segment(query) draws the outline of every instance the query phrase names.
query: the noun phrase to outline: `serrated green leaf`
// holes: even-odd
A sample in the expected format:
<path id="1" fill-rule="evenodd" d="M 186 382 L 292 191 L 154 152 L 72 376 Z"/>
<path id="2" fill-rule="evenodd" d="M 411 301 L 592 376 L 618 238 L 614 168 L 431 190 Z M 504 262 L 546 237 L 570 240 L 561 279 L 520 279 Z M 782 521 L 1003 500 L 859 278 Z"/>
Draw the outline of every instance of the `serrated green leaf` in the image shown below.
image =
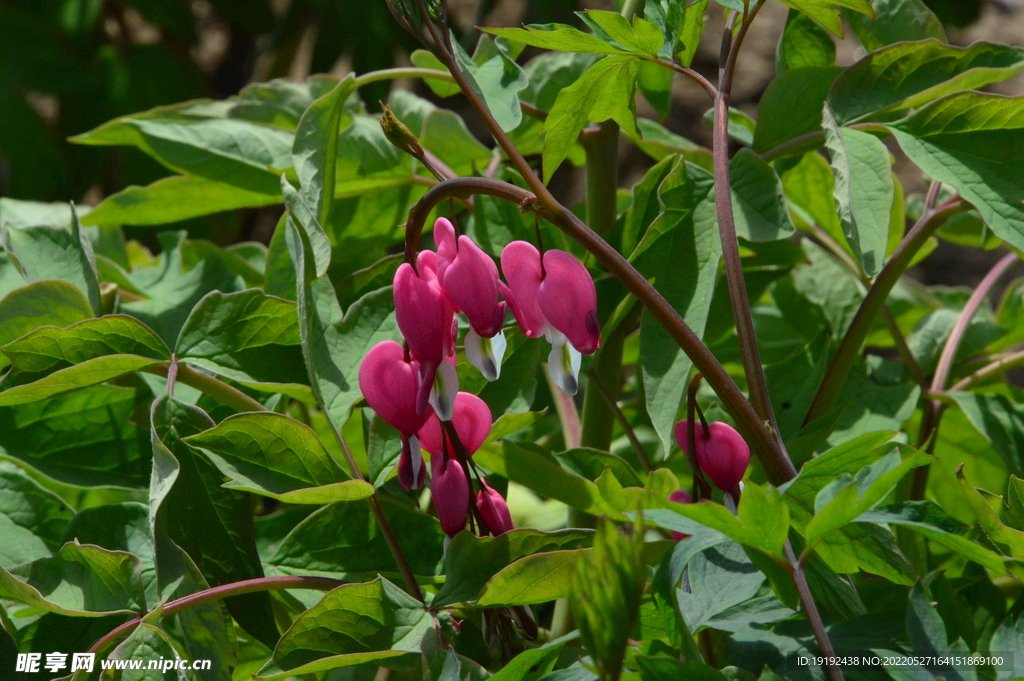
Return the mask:
<path id="1" fill-rule="evenodd" d="M 201 448 L 229 480 L 225 487 L 250 491 L 289 503 L 320 504 L 361 499 L 372 495 L 373 487 L 366 482 L 351 479 L 330 456 L 312 429 L 289 417 L 271 412 L 255 412 L 231 416 L 212 429 L 183 439 L 191 447 Z"/>
<path id="2" fill-rule="evenodd" d="M 915 42 L 895 44 L 872 53 L 849 68 L 836 80 L 828 99 L 837 121 L 842 125 L 898 110 L 918 108 L 943 96 L 963 89 L 975 89 L 1007 78 L 1024 69 L 1024 49 L 980 41 L 968 47 L 949 46 L 933 38 Z"/>
<path id="3" fill-rule="evenodd" d="M 581 78 L 561 91 L 545 122 L 545 134 L 543 160 L 545 181 L 549 181 L 554 172 L 566 157 L 576 141 L 580 131 L 588 121 L 599 122 L 611 119 L 616 121 L 620 126 L 638 136 L 634 96 L 638 61 L 636 57 L 613 55 L 600 60 L 588 69 Z"/>
<path id="4" fill-rule="evenodd" d="M 656 25 L 638 16 L 633 17 L 631 22 L 624 17 L 619 12 L 599 10 L 589 10 L 578 14 L 583 21 L 594 30 L 595 35 L 606 41 L 621 46 L 630 52 L 645 54 L 655 58 L 664 43 L 664 36 Z"/>
<path id="5" fill-rule="evenodd" d="M 777 75 L 788 70 L 809 66 L 830 67 L 835 63 L 836 50 L 835 43 L 831 36 L 805 14 L 790 9 L 786 25 L 776 51 L 775 63 Z M 854 13 L 850 15 L 861 16 Z"/>
<path id="6" fill-rule="evenodd" d="M 823 110 L 823 128 L 835 178 L 834 195 L 847 243 L 851 246 L 866 274 L 873 278 L 884 265 L 889 230 L 891 209 L 895 192 L 889 152 L 883 143 L 872 135 L 861 131 L 838 127 L 827 102 Z"/>
<path id="7" fill-rule="evenodd" d="M 570 550 L 588 546 L 592 542 L 593 530 L 569 529 L 547 532 L 529 529 L 516 529 L 496 537 L 476 537 L 468 532 L 462 532 L 454 537 L 445 554 L 445 583 L 431 603 L 438 607 L 476 600 L 489 580 L 515 561 L 531 555 Z"/>
<path id="8" fill-rule="evenodd" d="M 740 545 L 731 542 L 708 548 L 694 557 L 689 563 L 687 574 L 689 590 L 677 589 L 676 596 L 680 610 L 689 631 L 694 632 L 707 625 L 713 617 L 754 597 L 765 580 L 765 576 L 749 559 Z"/>
<path id="9" fill-rule="evenodd" d="M 906 154 L 930 177 L 954 186 L 965 199 L 972 203 L 995 234 L 1015 248 L 1024 248 L 1024 214 L 1020 205 L 1024 195 L 1024 161 L 1014 152 L 1024 133 L 1024 98 L 1013 98 L 970 92 L 948 95 L 918 110 L 908 117 L 889 126 Z"/>
<path id="10" fill-rule="evenodd" d="M 854 33 L 869 53 L 894 43 L 935 38 L 946 44 L 946 35 L 941 22 L 922 0 L 872 0 L 872 6 L 875 12 L 875 18 L 852 12 L 844 13 Z"/>
<path id="11" fill-rule="evenodd" d="M 105 614 L 145 611 L 146 604 L 141 579 L 141 567 L 138 557 L 122 551 L 109 551 L 97 546 L 70 543 L 65 545 L 51 558 L 44 558 L 15 569 L 12 573 L 0 566 L 0 597 L 46 611 L 76 616 L 96 617 Z"/>
<path id="12" fill-rule="evenodd" d="M 406 656 L 418 656 L 428 636 L 433 636 L 433 618 L 423 605 L 383 578 L 364 584 L 347 584 L 327 593 L 319 603 L 299 616 L 278 642 L 271 659 L 254 677 L 260 679 L 275 679 Z"/>
<path id="13" fill-rule="evenodd" d="M 296 306 L 290 301 L 267 295 L 256 288 L 240 292 L 225 294 L 215 291 L 204 297 L 193 309 L 181 330 L 175 350 L 179 359 L 247 384 L 268 384 L 262 389 L 285 392 L 294 396 L 308 395 L 308 388 L 304 385 L 306 372 L 301 353 Z"/>
<path id="14" fill-rule="evenodd" d="M 950 394 L 971 423 L 986 441 L 990 443 L 1003 458 L 1013 472 L 1020 473 L 1024 472 L 1024 407 L 999 394 L 984 394 L 955 391 Z"/>
<path id="15" fill-rule="evenodd" d="M 721 504 L 671 504 L 673 511 L 707 527 L 722 533 L 734 541 L 761 551 L 770 556 L 781 558 L 789 526 L 789 512 L 783 496 L 774 489 L 768 492 L 756 485 L 750 484 L 745 487 L 738 510 L 738 515 L 734 515 Z"/>

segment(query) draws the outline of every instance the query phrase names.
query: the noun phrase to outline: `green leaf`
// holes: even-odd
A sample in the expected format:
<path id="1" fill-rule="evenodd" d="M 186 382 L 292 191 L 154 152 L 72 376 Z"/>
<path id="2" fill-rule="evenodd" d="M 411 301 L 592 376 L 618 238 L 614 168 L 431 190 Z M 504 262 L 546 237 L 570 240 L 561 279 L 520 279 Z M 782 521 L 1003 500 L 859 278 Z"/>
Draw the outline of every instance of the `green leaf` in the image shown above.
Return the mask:
<path id="1" fill-rule="evenodd" d="M 696 681 L 727 681 L 728 677 L 721 671 L 697 661 L 685 662 L 666 657 L 641 656 L 639 655 L 635 658 L 640 670 L 640 680 L 645 681 L 672 681 L 678 679 L 686 679 Z"/>
<path id="2" fill-rule="evenodd" d="M 2 234 L 3 246 L 10 256 L 14 257 L 23 276 L 29 283 L 47 280 L 63 280 L 74 284 L 88 299 L 94 312 L 98 315 L 100 293 L 95 261 L 91 245 L 85 236 L 75 214 L 70 231 L 63 228 L 43 227 L 30 227 L 22 229 L 4 228 Z"/>
<path id="3" fill-rule="evenodd" d="M 11 291 L 0 302 L 0 348 L 38 328 L 46 326 L 66 327 L 93 317 L 93 311 L 89 302 L 78 288 L 68 282 L 56 280 L 36 282 Z M 5 355 L 0 364 L 7 365 L 7 359 Z"/>
<path id="4" fill-rule="evenodd" d="M 703 333 L 714 290 L 721 250 L 714 206 L 712 175 L 694 165 L 677 160 L 673 169 L 659 185 L 658 194 L 661 212 L 647 230 L 631 257 L 645 278 L 654 279 L 654 285 L 697 334 Z M 677 418 L 692 362 L 666 330 L 645 311 L 641 319 L 640 356 L 648 413 L 666 451 L 671 447 L 673 426 Z"/>
<path id="5" fill-rule="evenodd" d="M 211 180 L 235 185 L 252 192 L 275 195 L 278 191 L 280 172 L 292 166 L 290 154 L 294 135 L 286 131 L 237 119 L 213 119 L 186 121 L 174 120 L 128 119 L 124 124 L 135 132 L 134 145 L 169 169 L 182 174 L 199 176 Z"/>
<path id="6" fill-rule="evenodd" d="M 342 585 L 325 595 L 319 603 L 296 618 L 275 647 L 272 658 L 255 676 L 260 679 L 277 679 L 405 656 L 412 657 L 419 654 L 428 637 L 434 635 L 433 618 L 423 605 L 386 580 L 379 578 L 371 583 Z"/>
<path id="7" fill-rule="evenodd" d="M 0 566 L 0 598 L 24 604 L 45 611 L 69 615 L 93 617 L 113 613 L 145 612 L 146 604 L 142 585 L 139 559 L 134 555 L 120 551 L 108 551 L 97 546 L 70 543 L 65 545 L 51 558 L 44 558 L 15 569 L 11 573 Z"/>
<path id="8" fill-rule="evenodd" d="M 244 280 L 232 272 L 223 260 L 215 255 L 209 256 L 187 268 L 184 261 L 183 250 L 184 232 L 162 232 L 159 236 L 163 252 L 151 265 L 135 269 L 130 276 L 132 281 L 145 295 L 147 299 L 120 303 L 120 310 L 139 319 L 159 335 L 169 347 L 174 347 L 180 331 L 195 305 L 208 293 L 213 290 L 229 293 L 245 288 Z"/>
<path id="9" fill-rule="evenodd" d="M 171 666 L 166 670 L 162 669 L 163 660 L 174 663 L 182 659 L 165 632 L 155 625 L 144 621 L 132 631 L 130 635 L 113 649 L 105 659 L 114 661 L 121 660 L 139 660 L 143 663 L 139 669 L 127 668 L 120 674 L 120 681 L 178 681 L 180 672 Z M 159 662 L 156 669 L 148 669 L 150 662 Z"/>
<path id="10" fill-rule="evenodd" d="M 372 495 L 373 487 L 364 481 L 351 479 L 330 456 L 312 429 L 289 417 L 271 412 L 255 412 L 231 416 L 212 429 L 183 439 L 189 446 L 203 449 L 206 454 L 229 480 L 225 487 L 249 491 L 278 499 L 287 503 L 320 504 L 361 499 Z"/>
<path id="11" fill-rule="evenodd" d="M 527 45 L 564 52 L 580 52 L 615 55 L 630 54 L 630 51 L 606 42 L 596 37 L 564 24 L 550 24 L 546 25 L 533 25 L 522 28 L 480 28 L 481 31 Z"/>
<path id="12" fill-rule="evenodd" d="M 475 603 L 479 607 L 492 607 L 539 603 L 550 601 L 567 596 L 575 565 L 589 549 L 551 551 L 526 557 L 514 562 L 490 578 Z"/>
<path id="13" fill-rule="evenodd" d="M 44 399 L 77 389 L 101 383 L 121 375 L 165 362 L 170 359 L 170 354 L 159 338 L 135 319 L 121 315 L 110 315 L 77 323 L 67 328 L 43 327 L 5 346 L 3 352 L 13 366 L 12 373 L 4 377 L 6 385 L 16 384 L 0 393 L 0 406 L 10 406 Z"/>
<path id="14" fill-rule="evenodd" d="M 989 651 L 1006 651 L 1011 652 L 1015 659 L 1021 659 L 1024 654 L 1024 618 L 1017 616 L 1007 617 L 992 636 L 989 646 Z M 996 681 L 1010 681 L 1015 678 L 1020 678 L 1016 670 L 997 669 Z"/>
<path id="15" fill-rule="evenodd" d="M 1007 463 L 1013 472 L 1020 474 L 1024 471 L 1024 407 L 999 394 L 984 394 L 955 391 L 950 394 L 972 424 L 987 442 L 991 444 Z"/>
<path id="16" fill-rule="evenodd" d="M 546 678 L 550 681 L 555 681 L 550 672 L 558 661 L 564 643 L 551 642 L 544 646 L 527 650 L 519 654 L 505 665 L 499 672 L 489 678 L 495 681 L 531 681 L 535 679 Z M 596 677 L 587 676 L 581 681 L 587 681 Z"/>
<path id="17" fill-rule="evenodd" d="M 163 396 L 153 403 L 151 415 L 151 444 L 155 471 L 150 496 L 154 518 L 158 509 L 164 518 L 161 525 L 172 542 L 186 552 L 210 585 L 215 586 L 265 576 L 253 539 L 252 500 L 247 494 L 222 487 L 223 477 L 210 461 L 183 442 L 184 438 L 210 429 L 214 424 L 208 415 L 199 408 L 176 399 Z M 231 597 L 224 604 L 241 627 L 265 645 L 272 646 L 278 637 L 268 593 L 261 592 Z"/>
<path id="18" fill-rule="evenodd" d="M 414 66 L 421 68 L 428 68 L 447 72 L 448 70 L 440 60 L 432 53 L 424 49 L 416 49 L 410 56 L 410 60 Z M 433 93 L 439 97 L 446 98 L 460 93 L 460 87 L 449 79 L 435 78 L 424 78 L 424 82 L 428 85 Z"/>
<path id="19" fill-rule="evenodd" d="M 644 54 L 656 58 L 664 42 L 664 37 L 660 29 L 654 24 L 638 16 L 632 17 L 632 23 L 618 12 L 599 10 L 589 10 L 576 14 L 593 30 L 595 35 L 606 41 L 621 46 L 630 52 Z"/>
<path id="20" fill-rule="evenodd" d="M 759 242 L 774 241 L 788 237 L 796 230 L 790 218 L 782 183 L 774 169 L 750 149 L 743 148 L 731 159 L 729 171 L 737 235 L 749 241 Z"/>
<path id="21" fill-rule="evenodd" d="M 946 44 L 946 35 L 941 23 L 923 0 L 872 0 L 872 5 L 875 12 L 876 19 L 852 12 L 845 12 L 845 17 L 850 24 L 854 33 L 868 52 L 873 52 L 893 43 L 922 40 L 928 38 L 935 38 Z"/>
<path id="22" fill-rule="evenodd" d="M 873 278 L 884 264 L 888 239 L 891 209 L 895 192 L 889 151 L 881 141 L 868 133 L 838 126 L 827 103 L 823 110 L 823 126 L 835 179 L 834 196 L 847 242 L 852 248 L 867 275 Z"/>
<path id="23" fill-rule="evenodd" d="M 135 425 L 136 411 L 149 395 L 126 388 L 102 385 L 96 386 L 39 402 L 0 409 L 0 454 L 19 460 L 51 478 L 67 484 L 84 487 L 109 486 L 132 488 L 145 487 L 149 478 L 149 449 L 146 433 Z"/>
<path id="24" fill-rule="evenodd" d="M 292 161 L 300 183 L 300 196 L 321 225 L 326 224 L 331 212 L 337 167 L 338 132 L 341 128 L 344 104 L 356 87 L 354 74 L 349 74 L 327 93 L 315 100 L 304 113 L 298 124 L 291 152 Z M 318 275 L 323 274 L 327 263 L 318 263 Z"/>
<path id="25" fill-rule="evenodd" d="M 915 501 L 889 506 L 866 512 L 857 517 L 853 522 L 876 523 L 884 523 L 908 528 L 934 541 L 966 559 L 993 570 L 1000 571 L 1004 570 L 1004 558 L 998 554 L 964 536 L 971 528 L 947 516 L 934 501 Z"/>
<path id="26" fill-rule="evenodd" d="M 730 542 L 725 544 L 708 548 L 694 557 L 689 563 L 687 574 L 689 590 L 677 589 L 676 596 L 680 611 L 690 632 L 695 633 L 717 615 L 754 597 L 765 580 L 765 576 L 749 559 L 740 544 Z"/>
<path id="27" fill-rule="evenodd" d="M 828 534 L 841 528 L 882 501 L 911 468 L 929 464 L 932 458 L 918 451 L 903 459 L 898 449 L 894 449 L 885 456 L 867 465 L 852 476 L 847 472 L 820 490 L 815 499 L 815 513 L 804 529 L 807 546 L 804 552 L 809 552 Z"/>
<path id="28" fill-rule="evenodd" d="M 820 153 L 805 153 L 797 164 L 783 173 L 782 180 L 786 195 L 789 200 L 793 219 L 798 229 L 811 232 L 812 224 L 820 227 L 851 255 L 855 255 L 846 241 L 834 198 L 835 185 L 833 173 L 829 163 Z"/>
<path id="29" fill-rule="evenodd" d="M 205 215 L 243 208 L 260 207 L 281 203 L 280 192 L 268 193 L 250 190 L 242 187 L 193 175 L 177 175 L 159 180 L 147 186 L 130 186 L 105 198 L 94 210 L 83 217 L 83 225 L 158 225 L 181 221 Z"/>
<path id="30" fill-rule="evenodd" d="M 835 447 L 804 464 L 797 477 L 784 488 L 784 496 L 788 503 L 793 526 L 803 534 L 815 510 L 815 499 L 822 489 L 844 474 L 852 475 L 891 452 L 894 446 L 888 443 L 894 434 L 891 430 L 866 434 Z M 893 535 L 883 528 L 868 524 L 851 524 L 823 539 L 816 550 L 830 568 L 839 574 L 855 571 L 862 565 L 864 570 L 902 584 L 912 583 L 913 568 L 897 549 Z"/>
<path id="31" fill-rule="evenodd" d="M 523 69 L 505 53 L 499 50 L 497 54 L 481 64 L 477 64 L 465 51 L 459 42 L 453 40 L 457 65 L 476 94 L 483 100 L 491 114 L 503 130 L 510 131 L 518 127 L 522 120 L 522 112 L 519 101 L 519 92 L 529 86 L 529 81 Z"/>
<path id="32" fill-rule="evenodd" d="M 683 137 L 672 132 L 657 122 L 647 118 L 638 118 L 637 127 L 642 137 L 636 135 L 627 130 L 621 131 L 642 151 L 656 161 L 661 161 L 675 154 L 681 155 L 685 159 L 703 168 L 709 172 L 713 171 L 713 157 L 710 151 Z"/>
<path id="33" fill-rule="evenodd" d="M 4 197 L 0 197 L 0 227 L 21 228 L 39 226 L 51 226 L 66 227 L 71 224 L 71 205 L 66 202 L 47 202 L 27 201 Z M 84 216 L 92 209 L 88 206 L 75 207 L 79 214 Z"/>
<path id="34" fill-rule="evenodd" d="M 347 580 L 371 579 L 379 573 L 391 574 L 399 579 L 399 573 L 385 538 L 379 530 L 369 504 L 365 502 L 340 502 L 325 506 L 306 517 L 279 544 L 269 563 L 278 572 L 289 574 L 325 574 Z M 414 574 L 429 576 L 441 573 L 439 563 L 445 536 L 435 518 L 385 495 L 379 495 L 379 503 L 409 562 Z"/>
<path id="35" fill-rule="evenodd" d="M 304 387 L 306 373 L 300 346 L 300 337 L 295 304 L 280 298 L 266 295 L 257 289 L 225 294 L 215 291 L 208 294 L 195 306 L 181 330 L 175 350 L 177 358 L 256 388 L 265 383 L 263 389 L 284 392 L 297 397 L 308 394 L 308 388 Z"/>
<path id="36" fill-rule="evenodd" d="M 599 122 L 611 119 L 616 121 L 622 128 L 638 136 L 634 95 L 638 62 L 637 58 L 626 56 L 609 56 L 600 60 L 588 69 L 581 78 L 561 91 L 544 125 L 545 135 L 543 157 L 544 176 L 547 183 L 575 144 L 580 131 L 588 121 Z"/>
<path id="37" fill-rule="evenodd" d="M 781 73 L 770 85 L 761 98 L 758 108 L 757 125 L 754 140 L 754 151 L 762 154 L 798 137 L 821 130 L 821 115 L 822 107 L 835 80 L 844 70 L 838 67 L 804 67 Z M 791 153 L 802 151 L 806 147 L 795 147 Z"/>
<path id="38" fill-rule="evenodd" d="M 675 512 L 723 534 L 735 541 L 763 552 L 770 556 L 781 558 L 789 527 L 789 511 L 783 496 L 775 489 L 767 492 L 758 485 L 748 484 L 744 489 L 737 516 L 720 504 L 670 504 Z"/>
<path id="39" fill-rule="evenodd" d="M 468 532 L 462 532 L 454 537 L 445 554 L 445 583 L 431 602 L 436 607 L 475 601 L 488 581 L 511 564 L 528 556 L 556 551 L 567 551 L 586 547 L 592 542 L 593 530 L 569 529 L 550 532 L 528 529 L 516 529 L 496 537 L 476 537 Z"/>
<path id="40" fill-rule="evenodd" d="M 807 15 L 790 9 L 785 28 L 777 48 L 775 60 L 776 73 L 780 74 L 785 71 L 808 66 L 829 67 L 835 63 L 836 49 L 834 39 Z"/>
<path id="41" fill-rule="evenodd" d="M 307 203 L 305 195 L 296 190 L 290 183 L 284 174 L 279 181 L 287 210 L 285 219 L 290 222 L 297 221 L 297 226 L 303 230 L 311 245 L 316 276 L 321 277 L 325 275 L 330 264 L 332 248 L 330 239 L 325 231 L 314 210 L 313 206 Z"/>
<path id="42" fill-rule="evenodd" d="M 65 527 L 74 515 L 73 510 L 57 495 L 45 489 L 14 466 L 6 463 L 0 469 L 0 533 L 4 538 L 0 551 L 0 567 L 7 568 L 50 556 L 59 545 Z"/>
<path id="43" fill-rule="evenodd" d="M 358 386 L 358 370 L 362 357 L 378 342 L 397 336 L 397 326 L 393 314 L 393 298 L 390 286 L 370 293 L 353 303 L 343 317 L 330 281 L 325 277 L 318 278 L 314 275 L 309 243 L 302 231 L 289 220 L 287 224 L 288 249 L 296 268 L 298 307 L 303 353 L 313 388 L 319 402 L 339 432 L 348 420 L 352 406 L 360 397 Z"/>
<path id="44" fill-rule="evenodd" d="M 1024 217 L 1020 205 L 1024 192 L 1024 160 L 1013 153 L 1024 132 L 1024 98 L 1010 98 L 973 92 L 966 92 L 947 96 L 918 110 L 908 117 L 889 126 L 905 153 L 931 178 L 951 185 L 980 212 L 984 220 L 996 235 L 1015 248 L 1024 248 Z"/>
<path id="45" fill-rule="evenodd" d="M 604 500 L 594 483 L 564 469 L 550 459 L 539 446 L 527 443 L 514 443 L 507 440 L 501 443 L 483 447 L 473 456 L 475 462 L 493 472 L 527 487 L 540 495 L 554 498 L 578 509 L 593 514 L 621 518 L 620 514 Z"/>
<path id="46" fill-rule="evenodd" d="M 895 44 L 872 53 L 849 68 L 836 80 L 828 100 L 838 122 L 842 125 L 899 110 L 918 108 L 943 96 L 963 89 L 975 89 L 1010 77 L 1024 68 L 1024 49 L 980 41 L 968 47 L 949 46 L 933 38 L 916 42 Z"/>

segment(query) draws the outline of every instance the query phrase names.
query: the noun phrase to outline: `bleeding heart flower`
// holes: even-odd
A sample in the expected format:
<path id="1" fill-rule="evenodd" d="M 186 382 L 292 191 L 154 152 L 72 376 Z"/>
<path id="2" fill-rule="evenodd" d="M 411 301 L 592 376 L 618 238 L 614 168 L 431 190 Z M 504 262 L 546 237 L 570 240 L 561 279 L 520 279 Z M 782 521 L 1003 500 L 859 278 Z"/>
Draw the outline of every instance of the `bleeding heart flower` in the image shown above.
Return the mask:
<path id="1" fill-rule="evenodd" d="M 566 336 L 571 344 L 582 354 L 592 354 L 600 347 L 600 328 L 597 321 L 597 299 L 595 286 L 589 273 L 580 261 L 570 254 L 559 250 L 547 250 L 543 256 L 543 279 L 537 291 L 537 298 L 541 311 L 552 326 Z"/>
<path id="2" fill-rule="evenodd" d="M 419 447 L 415 443 L 415 434 L 433 414 L 429 408 L 422 413 L 417 411 L 417 397 L 419 390 L 419 363 L 407 357 L 401 345 L 391 340 L 379 343 L 370 350 L 363 359 L 359 369 L 358 378 L 361 391 L 369 406 L 386 422 L 401 432 L 403 448 L 399 463 L 399 480 L 406 489 L 422 487 L 425 472 Z"/>
<path id="3" fill-rule="evenodd" d="M 469 481 L 463 468 L 457 460 L 434 455 L 431 466 L 432 470 L 431 492 L 441 526 L 448 537 L 452 537 L 465 528 L 467 523 L 470 497 Z"/>
<path id="4" fill-rule="evenodd" d="M 487 530 L 495 537 L 516 528 L 512 522 L 509 509 L 506 501 L 499 492 L 488 486 L 485 481 L 481 479 L 482 488 L 477 494 L 477 505 Z"/>
<path id="5" fill-rule="evenodd" d="M 503 296 L 511 308 L 522 333 L 529 338 L 537 338 L 543 335 L 549 324 L 540 308 L 537 298 L 537 293 L 542 281 L 541 257 L 539 251 L 530 243 L 523 241 L 513 241 L 504 248 L 501 255 L 501 270 L 508 284 L 498 284 Z"/>
<path id="6" fill-rule="evenodd" d="M 750 459 L 749 447 L 740 434 L 731 426 L 722 422 L 710 422 L 707 434 L 701 424 L 696 425 L 695 432 L 696 459 L 699 467 L 719 489 L 730 493 L 742 480 Z M 687 436 L 688 420 L 682 420 L 675 425 L 675 435 L 677 442 L 683 451 L 689 453 L 687 445 Z"/>
<path id="7" fill-rule="evenodd" d="M 407 263 L 403 263 L 396 272 L 394 279 L 394 296 L 396 320 L 413 357 L 420 363 L 420 381 L 416 404 L 418 412 L 425 413 L 438 370 L 445 357 L 454 353 L 454 339 L 452 335 L 454 311 L 449 300 L 442 290 L 436 276 L 437 256 L 431 251 L 423 251 L 418 255 L 416 271 Z"/>
<path id="8" fill-rule="evenodd" d="M 691 495 L 684 490 L 678 490 L 671 493 L 668 498 L 669 501 L 677 503 L 688 504 L 693 503 Z M 675 531 L 671 531 L 672 538 L 677 542 L 690 536 L 689 534 L 679 532 Z"/>
<path id="9" fill-rule="evenodd" d="M 455 396 L 452 422 L 460 440 L 471 456 L 479 449 L 490 433 L 492 422 L 492 414 L 486 403 L 479 397 L 470 393 L 460 392 Z M 431 454 L 432 458 L 441 458 L 442 450 L 442 438 L 447 446 L 445 449 L 449 458 L 455 458 L 455 451 L 447 437 L 443 437 L 441 423 L 436 414 L 430 417 L 418 432 L 420 447 Z"/>

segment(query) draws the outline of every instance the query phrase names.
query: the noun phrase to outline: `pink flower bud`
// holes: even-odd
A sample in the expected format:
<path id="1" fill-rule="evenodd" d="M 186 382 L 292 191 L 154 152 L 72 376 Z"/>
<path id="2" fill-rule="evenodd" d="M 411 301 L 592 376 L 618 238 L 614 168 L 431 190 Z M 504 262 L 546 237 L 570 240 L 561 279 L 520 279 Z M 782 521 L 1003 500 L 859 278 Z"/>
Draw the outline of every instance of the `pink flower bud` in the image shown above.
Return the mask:
<path id="1" fill-rule="evenodd" d="M 702 425 L 697 424 L 695 430 L 696 459 L 699 467 L 719 489 L 728 492 L 737 486 L 742 479 L 750 460 L 750 451 L 748 445 L 734 428 L 724 422 L 710 422 L 706 436 Z M 684 452 L 688 453 L 687 440 L 687 420 L 682 420 L 675 425 L 676 440 Z"/>
<path id="2" fill-rule="evenodd" d="M 477 505 L 487 529 L 495 537 L 516 528 L 512 522 L 509 510 L 506 501 L 499 492 L 488 486 L 486 482 L 481 479 L 482 488 L 477 494 Z"/>
<path id="3" fill-rule="evenodd" d="M 689 504 L 692 503 L 691 495 L 684 490 L 677 490 L 669 495 L 668 500 L 675 503 Z M 679 532 L 675 531 L 671 531 L 672 538 L 677 542 L 690 536 L 689 534 Z"/>
<path id="4" fill-rule="evenodd" d="M 364 357 L 359 369 L 358 378 L 360 389 L 369 406 L 385 421 L 406 435 L 414 435 L 426 422 L 433 412 L 417 413 L 416 402 L 419 385 L 418 373 L 420 365 L 414 360 L 407 361 L 402 346 L 391 340 L 376 344 Z"/>
<path id="5" fill-rule="evenodd" d="M 491 258 L 466 236 L 460 236 L 458 240 L 458 251 L 455 257 L 440 275 L 443 290 L 448 296 L 457 311 L 465 314 L 474 331 L 482 338 L 491 338 L 500 332 L 505 316 L 505 303 L 499 301 L 498 276 L 497 268 Z"/>
<path id="6" fill-rule="evenodd" d="M 447 536 L 452 537 L 465 528 L 467 522 L 470 488 L 468 479 L 460 463 L 454 459 L 445 460 L 442 456 L 434 456 L 432 460 L 432 473 L 431 492 L 441 526 Z"/>
<path id="7" fill-rule="evenodd" d="M 502 294 L 508 303 L 523 334 L 530 338 L 537 338 L 543 335 L 548 324 L 539 304 L 537 294 L 542 281 L 541 270 L 541 258 L 538 250 L 530 243 L 523 241 L 513 241 L 504 248 L 501 255 L 501 270 L 508 284 L 499 283 Z"/>
<path id="8" fill-rule="evenodd" d="M 544 275 L 537 292 L 537 299 L 541 312 L 551 325 L 566 336 L 571 344 L 582 354 L 593 354 L 600 345 L 600 329 L 597 319 L 597 299 L 595 286 L 589 273 L 582 263 L 569 253 L 558 250 L 548 250 L 543 255 Z"/>
<path id="9" fill-rule="evenodd" d="M 417 412 L 426 412 L 428 398 L 438 366 L 444 359 L 447 350 L 453 346 L 455 340 L 451 337 L 454 312 L 450 302 L 441 289 L 436 276 L 437 257 L 432 251 L 420 252 L 417 261 L 417 270 L 407 263 L 403 263 L 396 272 L 394 279 L 394 296 L 396 320 L 413 357 L 420 362 L 420 389 L 417 399 Z"/>
<path id="10" fill-rule="evenodd" d="M 452 421 L 460 440 L 471 455 L 479 449 L 490 433 L 492 422 L 492 414 L 486 403 L 479 397 L 470 393 L 458 392 L 454 400 L 453 416 Z M 442 424 L 435 413 L 425 423 L 420 429 L 418 434 L 421 448 L 431 454 L 432 458 L 440 458 L 442 451 Z M 455 458 L 455 450 L 445 434 L 444 440 L 448 457 Z"/>

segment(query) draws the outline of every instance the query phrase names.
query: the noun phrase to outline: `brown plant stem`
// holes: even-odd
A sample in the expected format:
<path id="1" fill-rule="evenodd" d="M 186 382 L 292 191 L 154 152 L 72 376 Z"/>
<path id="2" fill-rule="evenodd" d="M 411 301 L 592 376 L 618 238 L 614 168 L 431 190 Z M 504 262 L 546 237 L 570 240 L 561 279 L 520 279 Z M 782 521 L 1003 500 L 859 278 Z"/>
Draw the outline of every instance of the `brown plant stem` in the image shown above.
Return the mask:
<path id="1" fill-rule="evenodd" d="M 793 579 L 819 647 L 820 655 L 827 657 L 835 657 L 835 652 L 821 618 L 806 578 L 801 561 L 796 558 L 789 540 L 787 540 L 784 549 L 788 565 L 787 570 Z M 829 681 L 844 681 L 843 673 L 838 665 L 830 663 L 823 665 Z"/>
<path id="2" fill-rule="evenodd" d="M 960 380 L 950 388 L 950 392 L 955 391 L 967 390 L 975 386 L 983 383 L 1001 374 L 1010 369 L 1024 365 L 1024 349 L 1009 354 L 981 368 Z"/>
<path id="3" fill-rule="evenodd" d="M 722 45 L 723 60 L 720 68 L 719 85 L 715 105 L 713 140 L 715 202 L 727 284 L 750 400 L 761 421 L 770 428 L 780 450 L 784 450 L 770 399 L 754 328 L 749 299 L 747 294 L 733 212 L 729 165 L 729 153 L 728 120 L 731 89 L 739 52 L 748 29 L 764 1 L 745 14 L 734 39 L 733 28 L 737 15 L 733 12 L 726 24 Z"/>
<path id="4" fill-rule="evenodd" d="M 804 421 L 805 425 L 818 418 L 827 415 L 833 407 L 875 319 L 882 309 L 890 292 L 905 271 L 916 254 L 932 234 L 951 216 L 970 209 L 970 204 L 957 197 L 953 197 L 937 208 L 927 209 L 915 225 L 906 235 L 873 282 L 854 317 L 829 365 Z"/>

